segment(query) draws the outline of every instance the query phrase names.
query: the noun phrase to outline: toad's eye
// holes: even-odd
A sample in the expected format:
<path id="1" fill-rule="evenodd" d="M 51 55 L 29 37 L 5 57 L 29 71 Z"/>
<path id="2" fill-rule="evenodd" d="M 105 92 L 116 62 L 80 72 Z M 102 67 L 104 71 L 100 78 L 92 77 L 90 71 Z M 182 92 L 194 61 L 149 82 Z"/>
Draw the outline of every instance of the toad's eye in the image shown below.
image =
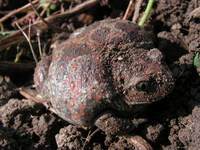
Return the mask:
<path id="1" fill-rule="evenodd" d="M 138 91 L 145 91 L 143 92 L 148 91 L 152 84 L 152 82 L 148 81 L 142 81 L 138 82 L 135 86 L 135 89 Z"/>

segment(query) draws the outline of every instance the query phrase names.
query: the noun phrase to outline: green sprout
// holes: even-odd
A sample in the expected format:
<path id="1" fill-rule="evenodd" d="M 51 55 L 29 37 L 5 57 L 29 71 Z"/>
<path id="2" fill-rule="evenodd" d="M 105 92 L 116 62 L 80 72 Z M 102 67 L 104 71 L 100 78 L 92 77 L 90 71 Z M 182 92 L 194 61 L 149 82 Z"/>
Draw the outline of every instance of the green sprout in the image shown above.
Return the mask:
<path id="1" fill-rule="evenodd" d="M 40 0 L 41 5 L 42 4 L 41 6 L 44 10 L 47 6 L 49 8 L 46 9 L 46 13 L 47 17 L 51 15 L 50 14 L 51 10 L 55 10 L 56 8 L 56 4 L 52 3 L 51 2 L 49 6 L 48 2 L 49 4 L 48 0 Z"/>
<path id="2" fill-rule="evenodd" d="M 16 63 L 19 62 L 21 57 L 24 52 L 24 50 L 22 49 L 16 54 L 14 62 Z M 19 46 L 17 46 L 17 50 L 19 50 Z"/>
<path id="3" fill-rule="evenodd" d="M 194 58 L 194 65 L 197 69 L 198 68 L 200 67 L 199 60 L 199 53 L 197 53 Z"/>
<path id="4" fill-rule="evenodd" d="M 144 26 L 145 23 L 152 8 L 154 1 L 155 0 L 149 0 L 148 3 L 148 4 L 145 11 L 143 16 L 139 23 L 137 24 L 140 26 Z"/>
<path id="5" fill-rule="evenodd" d="M 4 37 L 11 34 L 15 32 L 16 31 L 1 31 L 0 34 L 0 36 Z"/>

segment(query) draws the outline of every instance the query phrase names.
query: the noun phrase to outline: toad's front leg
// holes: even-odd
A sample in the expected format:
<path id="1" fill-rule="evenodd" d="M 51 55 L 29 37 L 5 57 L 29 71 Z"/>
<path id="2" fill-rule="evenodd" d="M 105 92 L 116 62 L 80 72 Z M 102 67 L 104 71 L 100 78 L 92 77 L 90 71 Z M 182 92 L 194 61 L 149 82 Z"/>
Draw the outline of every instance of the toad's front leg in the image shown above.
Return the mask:
<path id="1" fill-rule="evenodd" d="M 51 56 L 47 56 L 41 60 L 37 65 L 35 69 L 34 77 L 34 81 L 37 91 L 41 94 L 44 99 L 48 101 L 49 99 L 49 89 L 46 84 L 46 80 L 48 79 L 49 67 L 51 63 Z"/>

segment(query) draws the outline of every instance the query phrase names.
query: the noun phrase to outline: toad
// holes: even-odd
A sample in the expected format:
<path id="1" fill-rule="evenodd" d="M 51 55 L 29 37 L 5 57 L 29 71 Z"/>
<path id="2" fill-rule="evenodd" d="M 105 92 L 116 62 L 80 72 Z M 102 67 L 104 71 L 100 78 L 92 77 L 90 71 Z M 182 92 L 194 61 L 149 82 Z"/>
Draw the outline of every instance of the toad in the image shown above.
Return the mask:
<path id="1" fill-rule="evenodd" d="M 120 134 L 125 133 L 133 129 L 134 125 L 131 119 L 134 113 L 144 108 L 146 105 L 164 98 L 173 89 L 174 81 L 172 74 L 168 67 L 165 63 L 161 51 L 154 47 L 153 41 L 149 33 L 137 25 L 127 20 L 113 19 L 110 19 L 96 22 L 86 27 L 81 28 L 75 31 L 71 36 L 52 51 L 52 55 L 45 58 L 40 61 L 35 70 L 34 79 L 37 91 L 42 95 L 44 99 L 50 102 L 57 113 L 60 117 L 72 124 L 87 127 L 95 125 L 109 134 Z"/>

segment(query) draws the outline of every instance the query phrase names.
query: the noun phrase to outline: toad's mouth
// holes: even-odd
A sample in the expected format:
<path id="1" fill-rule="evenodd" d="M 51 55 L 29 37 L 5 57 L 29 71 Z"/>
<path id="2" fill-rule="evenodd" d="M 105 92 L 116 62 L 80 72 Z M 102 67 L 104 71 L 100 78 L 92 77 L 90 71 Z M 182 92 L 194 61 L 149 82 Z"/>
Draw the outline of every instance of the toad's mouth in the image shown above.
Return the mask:
<path id="1" fill-rule="evenodd" d="M 126 100 L 125 98 L 124 100 L 127 104 L 133 106 L 131 105 L 146 104 L 150 104 L 158 101 L 164 98 L 167 94 L 168 93 L 161 95 L 153 96 L 149 97 L 151 96 L 143 96 L 142 98 L 138 97 L 138 98 L 135 96 L 125 96 Z"/>

